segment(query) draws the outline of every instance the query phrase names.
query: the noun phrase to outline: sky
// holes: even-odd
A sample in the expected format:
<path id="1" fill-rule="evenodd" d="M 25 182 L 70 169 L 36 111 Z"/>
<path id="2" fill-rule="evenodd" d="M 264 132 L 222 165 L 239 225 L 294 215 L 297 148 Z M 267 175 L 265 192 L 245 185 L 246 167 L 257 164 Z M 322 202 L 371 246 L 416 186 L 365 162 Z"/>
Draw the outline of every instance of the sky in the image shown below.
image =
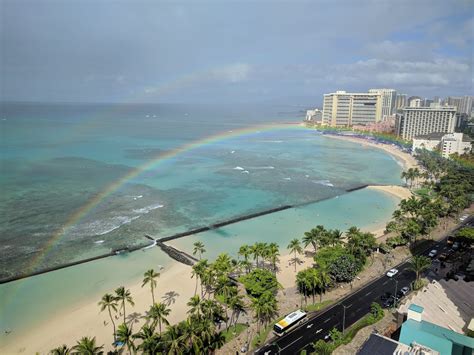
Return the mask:
<path id="1" fill-rule="evenodd" d="M 442 96 L 473 95 L 473 75 L 474 0 L 391 0 L 235 1 L 193 1 L 31 0 L 0 0 L 0 99 L 6 101 L 133 102 L 239 103 L 248 102 L 275 102 L 293 104 L 320 105 L 323 94 L 337 90 L 360 91 L 382 87 L 393 88 L 402 93 L 424 97 Z"/>

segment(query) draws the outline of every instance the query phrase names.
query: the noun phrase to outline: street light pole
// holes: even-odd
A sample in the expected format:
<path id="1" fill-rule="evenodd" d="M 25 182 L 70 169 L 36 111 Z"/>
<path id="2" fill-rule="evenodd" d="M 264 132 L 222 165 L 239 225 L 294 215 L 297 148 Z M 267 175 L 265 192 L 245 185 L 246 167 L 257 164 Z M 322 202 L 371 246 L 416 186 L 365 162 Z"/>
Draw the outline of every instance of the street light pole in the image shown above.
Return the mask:
<path id="1" fill-rule="evenodd" d="M 394 307 L 396 306 L 397 302 L 397 291 L 398 281 L 399 280 L 393 279 L 395 282 L 395 288 L 394 301 L 395 299 L 394 303 Z"/>
<path id="2" fill-rule="evenodd" d="M 345 330 L 345 312 L 346 306 L 342 304 L 341 304 L 343 307 L 343 330 L 342 332 L 344 336 Z"/>

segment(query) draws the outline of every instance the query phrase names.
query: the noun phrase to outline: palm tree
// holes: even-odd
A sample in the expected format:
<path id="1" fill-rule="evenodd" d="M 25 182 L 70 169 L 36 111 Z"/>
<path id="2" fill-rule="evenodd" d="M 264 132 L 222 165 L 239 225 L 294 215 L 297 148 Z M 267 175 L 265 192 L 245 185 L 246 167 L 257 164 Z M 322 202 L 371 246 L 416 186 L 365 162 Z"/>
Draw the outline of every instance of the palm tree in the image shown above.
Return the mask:
<path id="1" fill-rule="evenodd" d="M 76 345 L 72 347 L 72 354 L 77 355 L 100 355 L 104 353 L 102 350 L 103 349 L 103 345 L 101 346 L 97 346 L 95 337 L 91 338 L 87 337 L 84 337 L 80 339 L 82 340 L 77 341 Z"/>
<path id="2" fill-rule="evenodd" d="M 193 251 L 193 255 L 195 255 L 199 253 L 199 259 L 201 259 L 202 255 L 206 250 L 205 251 L 205 247 L 203 243 L 199 241 L 198 241 L 193 244 L 194 248 Z"/>
<path id="3" fill-rule="evenodd" d="M 430 258 L 423 256 L 419 255 L 421 256 L 413 256 L 413 257 L 410 262 L 410 267 L 408 268 L 416 273 L 416 280 L 419 280 L 421 273 L 426 270 L 431 266 L 431 262 L 432 262 Z"/>
<path id="4" fill-rule="evenodd" d="M 135 305 L 131 296 L 130 290 L 126 289 L 122 286 L 115 290 L 116 296 L 116 300 L 122 302 L 122 304 L 121 308 L 123 308 L 123 311 L 124 323 L 126 323 L 126 306 L 125 308 L 126 303 L 128 303 L 133 306 Z"/>
<path id="5" fill-rule="evenodd" d="M 124 343 L 127 347 L 130 354 L 132 349 L 135 350 L 135 346 L 133 342 L 132 332 L 132 328 L 129 328 L 126 323 L 125 323 L 118 325 L 117 334 L 117 341 Z"/>
<path id="6" fill-rule="evenodd" d="M 187 313 L 191 315 L 192 316 L 194 315 L 198 317 L 196 318 L 200 318 L 201 313 L 202 309 L 201 310 L 202 303 L 200 298 L 198 295 L 194 295 L 196 296 L 191 297 L 189 302 L 187 304 L 188 308 L 189 306 L 190 308 Z"/>
<path id="7" fill-rule="evenodd" d="M 216 332 L 211 336 L 210 343 L 208 349 L 212 355 L 217 349 L 218 349 L 222 347 L 226 342 L 226 339 L 222 332 Z"/>
<path id="8" fill-rule="evenodd" d="M 297 253 L 300 254 L 304 251 L 303 250 L 302 247 L 301 247 L 299 239 L 295 238 L 296 239 L 291 240 L 288 246 L 287 247 L 290 251 L 290 253 L 294 253 L 294 257 L 295 271 L 296 273 Z"/>
<path id="9" fill-rule="evenodd" d="M 139 339 L 142 341 L 140 345 L 137 346 L 137 350 L 138 350 L 145 354 L 158 354 L 161 346 L 160 338 L 155 332 L 155 327 L 145 324 L 138 333 L 131 336 L 135 339 Z"/>
<path id="10" fill-rule="evenodd" d="M 280 253 L 279 252 L 279 248 L 278 244 L 273 242 L 268 245 L 269 258 L 271 262 L 273 267 L 273 270 L 276 274 L 277 267 L 276 265 L 279 260 Z"/>
<path id="11" fill-rule="evenodd" d="M 260 329 L 260 324 L 264 324 L 270 320 L 276 315 L 277 311 L 277 302 L 273 294 L 269 292 L 265 292 L 258 298 L 253 298 L 252 301 L 251 306 L 254 311 L 254 316 L 257 321 L 257 333 Z"/>
<path id="12" fill-rule="evenodd" d="M 320 225 L 319 225 L 309 231 L 304 233 L 303 241 L 305 249 L 310 243 L 313 246 L 314 250 L 315 254 L 316 253 L 318 245 L 321 241 L 322 237 L 325 232 L 325 230 L 324 226 Z"/>
<path id="13" fill-rule="evenodd" d="M 338 245 L 342 243 L 342 239 L 343 233 L 338 229 L 333 229 L 335 230 L 330 230 L 328 233 L 328 237 L 329 235 L 331 245 L 334 246 Z"/>
<path id="14" fill-rule="evenodd" d="M 203 259 L 194 264 L 192 268 L 192 277 L 196 277 L 196 281 L 195 294 L 196 296 L 197 291 L 198 279 L 202 280 L 201 281 L 201 297 L 203 297 L 203 290 L 202 283 L 203 277 L 206 271 L 209 267 L 209 265 L 207 259 Z"/>
<path id="15" fill-rule="evenodd" d="M 174 325 L 171 325 L 167 330 L 164 336 L 166 349 L 168 350 L 168 354 L 182 354 L 185 352 L 184 345 L 184 339 L 179 325 L 178 324 Z"/>
<path id="16" fill-rule="evenodd" d="M 144 277 L 142 285 L 143 288 L 146 284 L 150 283 L 152 298 L 152 304 L 156 303 L 155 302 L 154 293 L 154 288 L 155 288 L 157 284 L 156 280 L 160 275 L 160 273 L 155 272 L 152 268 L 144 273 Z"/>
<path id="17" fill-rule="evenodd" d="M 50 355 L 69 355 L 71 352 L 67 345 L 63 344 L 64 345 L 55 348 L 50 351 Z"/>
<path id="18" fill-rule="evenodd" d="M 247 266 L 248 264 L 249 266 L 248 259 L 249 257 L 252 252 L 252 247 L 251 247 L 248 245 L 242 245 L 239 249 L 238 254 L 241 256 L 243 256 Z M 250 271 L 250 268 L 248 268 L 247 273 Z"/>
<path id="19" fill-rule="evenodd" d="M 232 314 L 230 320 L 230 327 L 232 324 L 233 319 L 234 321 L 235 330 L 236 328 L 237 322 L 240 315 L 242 313 L 246 314 L 245 305 L 243 301 L 243 296 L 238 294 L 235 295 L 229 299 L 228 304 L 231 310 L 232 310 Z"/>
<path id="20" fill-rule="evenodd" d="M 168 320 L 164 317 L 166 317 L 170 314 L 171 310 L 163 303 L 154 303 L 150 308 L 147 315 L 147 319 L 151 319 L 153 320 L 152 324 L 154 328 L 155 327 L 157 322 L 159 326 L 159 332 L 161 335 L 162 331 L 162 323 L 166 325 L 170 325 L 169 324 Z"/>
<path id="21" fill-rule="evenodd" d="M 110 317 L 111 323 L 112 321 L 113 327 L 114 340 L 115 342 L 115 338 L 116 330 L 115 323 L 112 316 L 111 311 L 112 309 L 115 313 L 117 310 L 117 300 L 112 294 L 106 293 L 98 304 L 99 304 L 101 312 L 107 309 Z"/>
<path id="22" fill-rule="evenodd" d="M 259 265 L 259 256 L 262 256 L 264 247 L 264 243 L 256 242 L 251 248 L 253 254 L 256 261 L 256 266 L 258 269 Z"/>

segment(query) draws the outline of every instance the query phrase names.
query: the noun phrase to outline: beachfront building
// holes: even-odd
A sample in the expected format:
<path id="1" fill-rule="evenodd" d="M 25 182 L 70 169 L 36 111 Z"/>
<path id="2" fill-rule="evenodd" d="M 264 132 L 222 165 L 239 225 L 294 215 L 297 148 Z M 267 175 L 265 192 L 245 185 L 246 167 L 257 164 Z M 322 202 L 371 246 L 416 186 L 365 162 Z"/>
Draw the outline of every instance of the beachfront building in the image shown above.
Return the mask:
<path id="1" fill-rule="evenodd" d="M 415 136 L 426 135 L 432 133 L 453 133 L 456 125 L 456 108 L 447 106 L 449 107 L 406 107 L 397 114 L 396 121 L 396 134 L 400 137 L 406 140 L 412 140 Z"/>
<path id="2" fill-rule="evenodd" d="M 369 93 L 380 93 L 382 97 L 382 120 L 386 120 L 394 114 L 395 110 L 395 106 L 396 102 L 397 94 L 396 90 L 392 89 L 389 89 L 383 88 L 381 89 L 371 89 L 370 88 Z"/>
<path id="3" fill-rule="evenodd" d="M 321 110 L 317 109 L 312 109 L 314 110 L 307 110 L 306 113 L 305 121 L 317 124 L 321 124 L 322 122 L 322 117 L 323 113 Z"/>
<path id="4" fill-rule="evenodd" d="M 345 91 L 336 91 L 335 93 L 325 94 L 323 104 L 323 124 L 331 126 L 342 126 L 365 125 L 381 121 L 382 115 L 382 95 L 379 93 L 348 93 Z"/>

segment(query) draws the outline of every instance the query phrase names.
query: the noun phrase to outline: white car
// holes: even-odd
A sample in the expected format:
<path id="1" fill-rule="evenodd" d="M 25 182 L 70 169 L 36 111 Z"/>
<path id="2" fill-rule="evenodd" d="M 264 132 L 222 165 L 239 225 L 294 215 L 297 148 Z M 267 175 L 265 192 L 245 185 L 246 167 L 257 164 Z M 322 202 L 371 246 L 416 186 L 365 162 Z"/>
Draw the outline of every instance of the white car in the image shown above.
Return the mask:
<path id="1" fill-rule="evenodd" d="M 438 250 L 434 249 L 430 251 L 428 255 L 428 256 L 432 258 L 436 256 L 437 255 L 437 251 Z"/>
<path id="2" fill-rule="evenodd" d="M 394 268 L 395 269 L 391 269 L 385 274 L 389 277 L 392 277 L 396 275 L 398 272 L 398 270 Z"/>

